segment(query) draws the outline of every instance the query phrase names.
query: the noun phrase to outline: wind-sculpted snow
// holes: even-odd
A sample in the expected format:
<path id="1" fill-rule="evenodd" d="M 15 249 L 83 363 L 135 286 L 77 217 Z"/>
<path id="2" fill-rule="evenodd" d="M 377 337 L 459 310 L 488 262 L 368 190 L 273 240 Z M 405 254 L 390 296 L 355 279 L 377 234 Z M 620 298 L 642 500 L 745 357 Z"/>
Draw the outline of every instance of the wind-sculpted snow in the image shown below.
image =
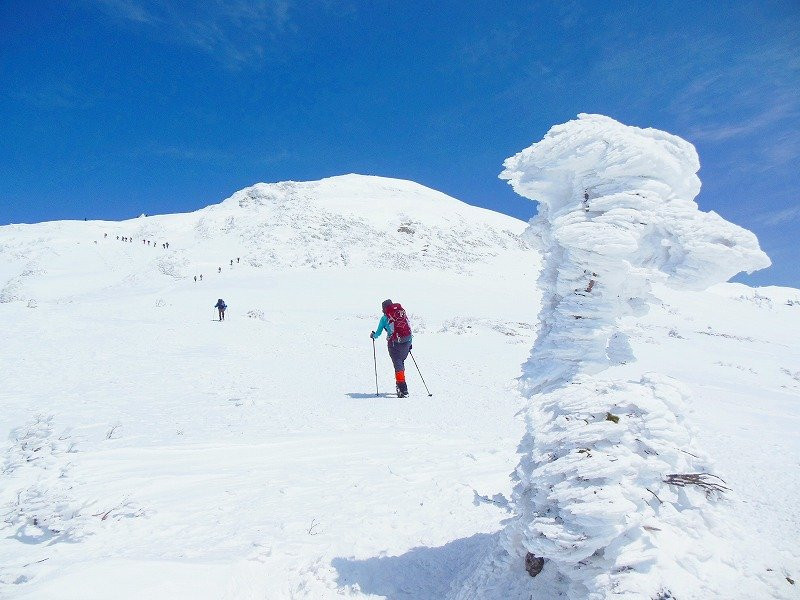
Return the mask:
<path id="1" fill-rule="evenodd" d="M 653 282 L 663 282 L 674 288 L 698 290 L 745 270 L 749 272 L 770 265 L 753 234 L 711 213 L 700 212 L 694 200 L 700 189 L 698 156 L 690 143 L 659 130 L 629 127 L 603 116 L 585 115 L 551 129 L 542 141 L 506 160 L 503 174 L 517 193 L 540 203 L 529 236 L 539 240 L 545 263 L 539 279 L 543 295 L 539 335 L 522 376 L 522 390 L 530 399 L 513 500 L 517 516 L 501 537 L 500 545 L 457 594 L 457 598 L 513 597 L 512 589 L 525 594 L 555 580 L 570 599 L 630 598 L 711 597 L 720 592 L 703 571 L 712 563 L 734 581 L 744 576 L 723 565 L 732 563 L 720 538 L 726 531 L 711 528 L 722 483 L 697 448 L 686 421 L 688 395 L 666 377 L 647 375 L 636 381 L 616 380 L 603 370 L 635 359 L 619 320 L 647 313 Z M 520 584 L 526 553 L 546 559 L 541 579 Z M 668 483 L 675 474 L 698 474 L 700 485 Z M 678 541 L 691 536 L 691 545 Z"/>
<path id="2" fill-rule="evenodd" d="M 12 432 L 10 443 L 0 466 L 3 482 L 0 492 L 0 534 L 6 539 L 13 539 L 32 547 L 52 548 L 59 543 L 74 544 L 93 534 L 102 521 L 112 522 L 144 515 L 146 511 L 127 499 L 105 504 L 97 498 L 77 498 L 75 492 L 76 482 L 72 472 L 78 446 L 77 440 L 67 431 L 58 434 L 54 431 L 53 416 L 37 415 L 32 421 Z M 0 567 L 0 588 L 24 584 L 33 578 L 37 565 L 50 557 L 34 561 L 15 558 Z"/>
<path id="3" fill-rule="evenodd" d="M 703 289 L 743 271 L 751 272 L 770 265 L 753 234 L 713 214 L 699 211 L 694 199 L 700 188 L 698 155 L 690 143 L 659 130 L 628 127 L 601 115 L 581 115 L 579 119 L 553 128 L 543 140 L 506 161 L 502 175 L 519 194 L 539 202 L 539 212 L 530 225 L 546 259 L 540 282 L 546 300 L 540 318 L 542 333 L 535 349 L 532 375 L 524 381 L 532 394 L 580 371 L 595 372 L 609 366 L 608 343 L 621 317 L 646 313 L 653 282 L 662 281 L 675 288 Z"/>

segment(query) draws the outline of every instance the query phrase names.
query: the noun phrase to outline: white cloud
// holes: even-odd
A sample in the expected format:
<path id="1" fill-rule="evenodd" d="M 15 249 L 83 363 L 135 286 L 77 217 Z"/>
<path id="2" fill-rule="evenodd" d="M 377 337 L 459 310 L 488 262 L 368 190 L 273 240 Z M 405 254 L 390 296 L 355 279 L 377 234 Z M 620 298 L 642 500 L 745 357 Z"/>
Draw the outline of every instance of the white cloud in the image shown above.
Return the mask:
<path id="1" fill-rule="evenodd" d="M 160 145 L 152 148 L 146 151 L 139 151 L 138 155 L 151 154 L 155 156 L 176 159 L 182 161 L 206 163 L 216 163 L 229 162 L 233 159 L 233 155 L 229 152 L 213 148 L 191 148 L 185 145 Z"/>
<path id="2" fill-rule="evenodd" d="M 729 122 L 716 125 L 702 126 L 694 128 L 691 132 L 692 139 L 715 142 L 727 140 L 736 137 L 757 133 L 781 121 L 786 117 L 797 116 L 800 108 L 797 99 L 784 94 L 782 98 L 770 98 L 767 105 L 744 118 L 734 123 Z"/>
<path id="3" fill-rule="evenodd" d="M 5 95 L 10 98 L 24 102 L 39 108 L 50 109 L 91 109 L 102 96 L 87 86 L 79 84 L 66 75 L 60 76 L 51 76 L 46 76 L 34 86 L 29 83 L 0 92 L 0 95 Z"/>
<path id="4" fill-rule="evenodd" d="M 697 47 L 704 48 L 710 45 L 715 48 L 715 54 L 710 56 L 698 55 L 695 70 L 698 74 L 680 88 L 670 105 L 671 110 L 686 126 L 691 139 L 713 143 L 751 136 L 764 136 L 765 132 L 773 131 L 782 127 L 793 128 L 800 117 L 800 57 L 800 33 L 791 27 L 776 27 L 771 33 L 769 39 L 756 47 L 742 45 L 735 39 L 723 38 L 710 34 L 707 39 L 696 39 Z"/>
<path id="5" fill-rule="evenodd" d="M 780 210 L 764 213 L 755 218 L 757 221 L 763 224 L 771 226 L 781 225 L 790 222 L 800 220 L 800 205 Z"/>
<path id="6" fill-rule="evenodd" d="M 93 0 L 103 11 L 114 16 L 122 19 L 140 23 L 154 23 L 157 19 L 136 0 Z"/>
<path id="7" fill-rule="evenodd" d="M 291 19 L 292 5 L 289 0 L 211 0 L 194 4 L 191 8 L 179 6 L 174 2 L 155 2 L 151 0 L 87 0 L 103 13 L 132 26 L 145 27 L 160 37 L 174 43 L 195 48 L 207 53 L 229 68 L 237 69 L 249 64 L 260 62 L 279 45 L 274 43 L 279 35 L 295 28 Z"/>

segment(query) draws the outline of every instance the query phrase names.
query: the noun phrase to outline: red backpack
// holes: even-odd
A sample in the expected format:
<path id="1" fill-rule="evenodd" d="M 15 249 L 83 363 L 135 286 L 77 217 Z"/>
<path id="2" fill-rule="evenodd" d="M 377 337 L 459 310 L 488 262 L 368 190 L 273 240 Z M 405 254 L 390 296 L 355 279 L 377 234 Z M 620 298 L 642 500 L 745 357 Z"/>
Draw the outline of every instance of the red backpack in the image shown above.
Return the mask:
<path id="1" fill-rule="evenodd" d="M 412 335 L 410 324 L 406 312 L 399 303 L 394 303 L 385 308 L 385 313 L 389 320 L 394 325 L 393 333 L 389 340 L 399 341 L 408 338 Z"/>

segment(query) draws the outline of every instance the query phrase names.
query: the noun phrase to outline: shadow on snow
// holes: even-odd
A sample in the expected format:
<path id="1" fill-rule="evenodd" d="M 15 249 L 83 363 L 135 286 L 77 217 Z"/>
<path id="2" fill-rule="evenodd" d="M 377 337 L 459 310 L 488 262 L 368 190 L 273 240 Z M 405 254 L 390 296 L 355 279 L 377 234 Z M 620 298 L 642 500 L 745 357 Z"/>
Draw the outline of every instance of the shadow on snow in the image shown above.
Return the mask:
<path id="1" fill-rule="evenodd" d="M 427 600 L 446 597 L 453 583 L 463 580 L 462 571 L 474 563 L 474 559 L 492 545 L 492 540 L 498 534 L 477 534 L 467 538 L 458 539 L 439 547 L 416 547 L 399 556 L 382 556 L 359 560 L 336 557 L 330 564 L 338 571 L 337 583 L 341 586 L 358 585 L 361 592 L 385 597 L 389 600 Z"/>

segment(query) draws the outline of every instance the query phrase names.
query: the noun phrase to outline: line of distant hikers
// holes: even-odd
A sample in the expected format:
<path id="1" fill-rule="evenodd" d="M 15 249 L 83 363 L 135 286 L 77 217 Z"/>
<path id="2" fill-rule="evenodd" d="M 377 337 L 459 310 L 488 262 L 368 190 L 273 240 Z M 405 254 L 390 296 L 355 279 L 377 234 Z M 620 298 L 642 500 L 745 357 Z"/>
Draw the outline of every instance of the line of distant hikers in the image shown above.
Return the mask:
<path id="1" fill-rule="evenodd" d="M 117 235 L 116 239 L 120 241 L 133 243 L 134 238 L 129 236 L 123 236 Z M 143 246 L 144 245 L 155 247 L 159 245 L 156 241 L 142 239 Z M 169 249 L 169 242 L 160 243 L 162 249 Z M 104 238 L 108 237 L 108 233 L 104 233 Z"/>
<path id="2" fill-rule="evenodd" d="M 197 282 L 199 278 L 199 281 L 203 281 L 203 276 L 201 273 L 199 276 L 195 275 L 194 277 L 194 281 Z M 232 258 L 230 261 L 230 266 L 234 266 L 234 261 Z M 218 267 L 218 273 L 222 274 L 222 267 Z M 240 263 L 240 258 L 236 257 L 236 264 Z"/>
<path id="3" fill-rule="evenodd" d="M 124 236 L 116 235 L 116 240 L 133 243 L 134 238 L 130 236 Z M 156 241 L 142 239 L 143 245 L 151 246 L 155 248 L 158 245 Z M 203 281 L 203 274 L 193 276 L 194 282 Z M 169 249 L 171 243 L 167 242 L 160 243 L 162 249 Z M 235 259 L 236 264 L 240 264 L 240 256 Z M 234 266 L 234 259 L 230 259 L 230 266 Z M 221 265 L 218 269 L 218 273 L 222 273 L 222 268 Z M 104 238 L 108 238 L 108 233 L 104 233 Z"/>

